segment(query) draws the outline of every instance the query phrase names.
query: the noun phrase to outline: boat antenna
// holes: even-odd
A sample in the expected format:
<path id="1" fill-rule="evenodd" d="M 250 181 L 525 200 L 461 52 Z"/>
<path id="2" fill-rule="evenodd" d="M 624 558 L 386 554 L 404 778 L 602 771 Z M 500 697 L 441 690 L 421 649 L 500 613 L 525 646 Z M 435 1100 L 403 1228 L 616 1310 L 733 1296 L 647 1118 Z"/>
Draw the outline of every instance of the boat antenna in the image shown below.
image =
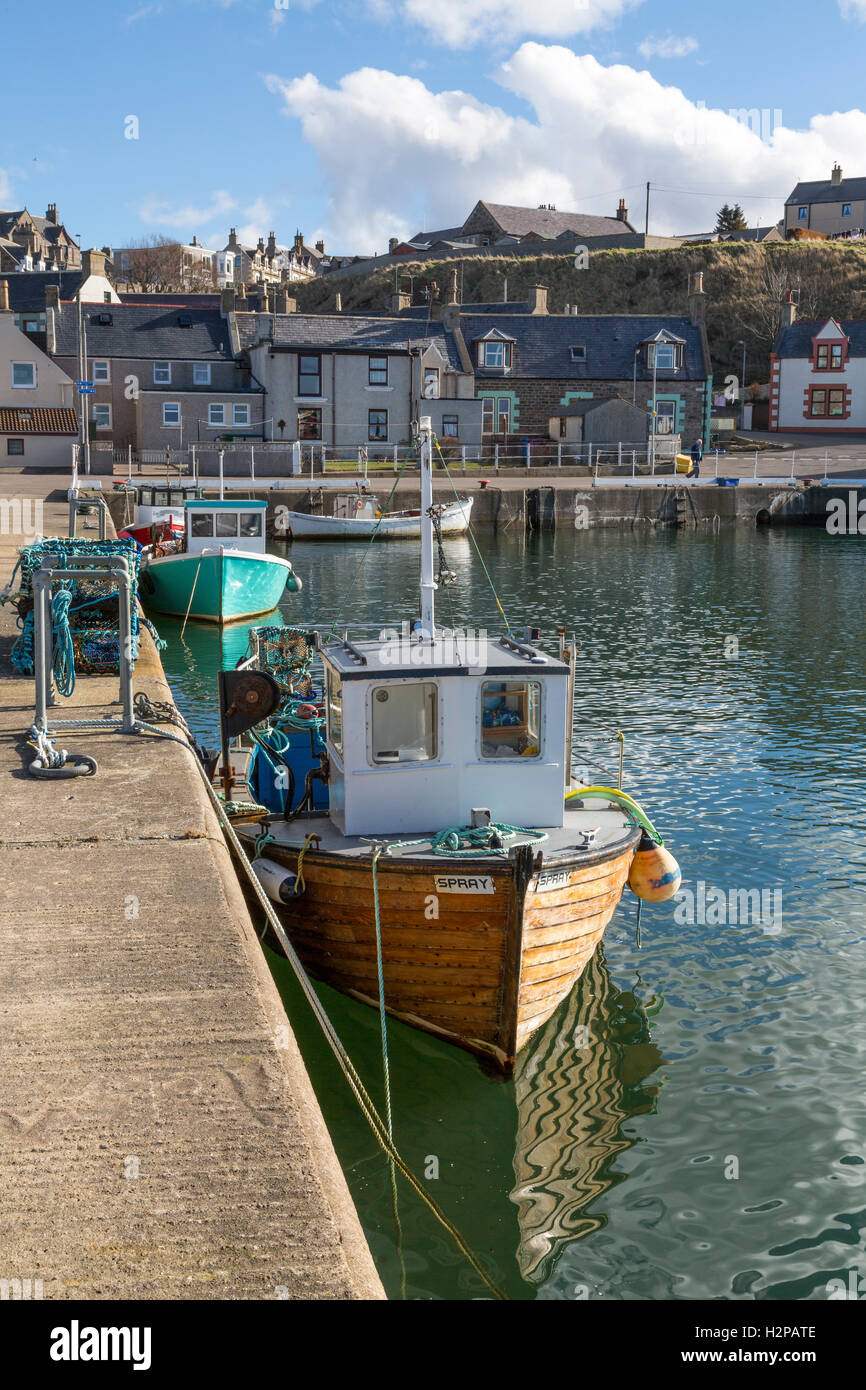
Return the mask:
<path id="1" fill-rule="evenodd" d="M 421 514 L 420 630 L 423 639 L 431 641 L 435 639 L 434 597 L 437 586 L 434 575 L 433 494 L 432 483 L 432 421 L 430 416 L 422 416 L 420 420 L 420 430 L 421 448 L 420 452 Z"/>

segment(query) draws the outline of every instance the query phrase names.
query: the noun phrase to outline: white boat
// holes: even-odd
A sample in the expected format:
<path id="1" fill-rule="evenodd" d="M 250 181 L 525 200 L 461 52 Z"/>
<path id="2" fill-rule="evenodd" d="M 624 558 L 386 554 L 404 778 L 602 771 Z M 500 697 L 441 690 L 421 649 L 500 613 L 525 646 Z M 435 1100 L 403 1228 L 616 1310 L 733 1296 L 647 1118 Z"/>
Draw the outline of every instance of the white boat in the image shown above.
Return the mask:
<path id="1" fill-rule="evenodd" d="M 382 514 L 379 502 L 375 496 L 359 493 L 341 495 L 336 498 L 333 515 L 327 516 L 290 511 L 279 516 L 279 529 L 297 539 L 335 539 L 354 540 L 369 539 L 375 533 L 377 539 L 420 538 L 422 515 L 420 508 Z M 433 507 L 434 521 L 443 536 L 463 534 L 468 530 L 473 499 L 468 498 Z"/>

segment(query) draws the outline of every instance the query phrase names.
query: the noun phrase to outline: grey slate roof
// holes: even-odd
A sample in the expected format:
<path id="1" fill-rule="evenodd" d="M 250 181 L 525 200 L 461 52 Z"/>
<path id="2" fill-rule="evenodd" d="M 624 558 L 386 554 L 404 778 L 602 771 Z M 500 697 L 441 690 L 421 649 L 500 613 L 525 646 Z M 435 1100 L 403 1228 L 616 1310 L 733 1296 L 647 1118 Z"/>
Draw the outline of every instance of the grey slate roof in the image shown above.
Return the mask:
<path id="1" fill-rule="evenodd" d="M 85 306 L 85 314 L 88 354 L 94 356 L 167 360 L 232 361 L 228 324 L 217 309 L 198 309 L 184 306 L 112 304 Z M 63 306 L 59 315 L 55 315 L 55 356 L 74 356 L 77 352 L 77 314 L 74 306 Z M 104 326 L 98 322 L 100 313 L 111 314 L 112 323 Z M 180 327 L 179 318 L 186 316 L 192 321 L 189 327 Z"/>
<path id="2" fill-rule="evenodd" d="M 70 300 L 74 298 L 85 278 L 81 269 L 72 271 L 18 272 L 9 273 L 7 277 L 10 307 L 13 312 L 43 312 L 45 308 L 45 288 L 50 285 L 59 287 L 60 300 Z"/>
<path id="3" fill-rule="evenodd" d="M 676 371 L 658 369 L 657 381 L 703 381 L 707 375 L 700 329 L 687 318 L 671 316 L 638 316 L 620 315 L 598 316 L 463 313 L 460 318 L 463 335 L 471 354 L 472 344 L 492 329 L 497 329 L 515 340 L 513 369 L 508 373 L 475 366 L 475 377 L 501 381 L 505 387 L 508 380 L 531 377 L 591 382 L 600 379 L 632 381 L 636 347 L 663 331 L 681 338 L 685 343 L 683 367 Z M 586 361 L 573 361 L 570 348 L 586 345 Z M 652 373 L 638 361 L 637 380 L 652 380 Z"/>
<path id="4" fill-rule="evenodd" d="M 866 201 L 866 177 L 844 179 L 836 185 L 829 180 L 799 183 L 787 199 L 785 206 L 854 201 Z"/>
<path id="5" fill-rule="evenodd" d="M 629 234 L 634 230 L 628 223 L 612 217 L 554 210 L 544 208 L 534 209 L 499 204 L 483 201 L 482 205 L 493 217 L 504 232 L 524 237 L 533 231 L 546 238 L 555 239 L 571 233 L 588 236 L 603 235 Z"/>
<path id="6" fill-rule="evenodd" d="M 263 340 L 270 340 L 272 322 L 274 347 L 315 352 L 354 351 L 373 353 L 385 350 L 407 352 L 410 346 L 422 346 L 435 341 L 453 366 L 459 366 L 459 359 L 451 338 L 440 322 L 416 323 L 404 316 L 395 317 L 342 314 L 338 315 L 304 314 L 277 315 L 237 314 L 241 348 L 248 348 Z"/>
<path id="7" fill-rule="evenodd" d="M 811 358 L 813 350 L 812 339 L 824 328 L 828 320 L 824 319 L 818 321 L 798 320 L 789 328 L 782 330 L 777 339 L 774 349 L 775 355 L 790 358 Z M 849 349 L 850 355 L 859 357 L 866 356 L 866 319 L 855 321 L 838 321 L 843 332 L 850 340 Z"/>

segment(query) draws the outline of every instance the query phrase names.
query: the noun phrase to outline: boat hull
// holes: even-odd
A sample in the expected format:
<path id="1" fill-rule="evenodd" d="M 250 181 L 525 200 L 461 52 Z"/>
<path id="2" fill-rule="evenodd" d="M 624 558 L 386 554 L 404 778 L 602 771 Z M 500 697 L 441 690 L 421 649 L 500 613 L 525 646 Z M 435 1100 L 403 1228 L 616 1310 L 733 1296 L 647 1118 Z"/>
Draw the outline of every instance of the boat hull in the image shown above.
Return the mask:
<path id="1" fill-rule="evenodd" d="M 508 859 L 415 861 L 382 857 L 377 864 L 386 1010 L 405 1022 L 494 1061 L 505 1072 L 512 1070 L 517 1053 L 554 1012 L 585 970 L 621 898 L 639 836 L 630 828 L 615 845 L 594 853 L 578 852 L 540 869 L 533 845 L 520 847 Z M 353 858 L 309 848 L 303 857 L 304 892 L 296 900 L 277 908 L 294 948 L 311 975 L 339 990 L 378 1008 L 375 914 L 370 856 Z M 269 842 L 265 856 L 296 872 L 299 849 Z"/>
<path id="2" fill-rule="evenodd" d="M 332 517 L 289 511 L 284 522 L 293 539 L 324 539 L 369 540 L 375 533 L 376 539 L 419 539 L 421 532 L 421 516 L 387 515 L 378 519 L 371 517 Z M 444 506 L 439 517 L 442 535 L 464 534 L 468 528 L 472 505 L 472 498 Z"/>
<path id="3" fill-rule="evenodd" d="M 226 550 L 198 554 L 161 556 L 150 559 L 142 575 L 142 593 L 146 605 L 159 612 L 220 624 L 246 619 L 270 612 L 277 606 L 292 572 L 291 564 L 279 557 Z"/>

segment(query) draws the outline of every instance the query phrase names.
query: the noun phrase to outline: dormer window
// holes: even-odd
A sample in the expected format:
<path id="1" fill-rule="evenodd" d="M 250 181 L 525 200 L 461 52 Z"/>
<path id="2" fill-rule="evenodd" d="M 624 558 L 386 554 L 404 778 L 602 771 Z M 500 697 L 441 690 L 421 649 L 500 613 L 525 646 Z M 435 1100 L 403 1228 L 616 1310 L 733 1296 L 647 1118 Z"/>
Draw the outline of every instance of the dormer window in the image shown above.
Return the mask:
<path id="1" fill-rule="evenodd" d="M 512 363 L 513 343 L 501 340 L 487 340 L 478 344 L 478 365 L 482 367 L 504 370 L 511 369 Z"/>
<path id="2" fill-rule="evenodd" d="M 647 365 L 650 370 L 675 370 L 681 365 L 681 345 L 671 342 L 655 342 L 647 345 Z"/>
<path id="3" fill-rule="evenodd" d="M 586 345 L 573 345 L 570 350 L 571 360 L 577 362 L 586 362 L 587 358 L 587 350 Z"/>
<path id="4" fill-rule="evenodd" d="M 813 341 L 812 368 L 817 372 L 840 372 L 845 370 L 848 353 L 848 339 L 842 335 L 842 331 L 838 324 L 831 321 L 823 331 L 827 336 L 816 337 Z"/>

